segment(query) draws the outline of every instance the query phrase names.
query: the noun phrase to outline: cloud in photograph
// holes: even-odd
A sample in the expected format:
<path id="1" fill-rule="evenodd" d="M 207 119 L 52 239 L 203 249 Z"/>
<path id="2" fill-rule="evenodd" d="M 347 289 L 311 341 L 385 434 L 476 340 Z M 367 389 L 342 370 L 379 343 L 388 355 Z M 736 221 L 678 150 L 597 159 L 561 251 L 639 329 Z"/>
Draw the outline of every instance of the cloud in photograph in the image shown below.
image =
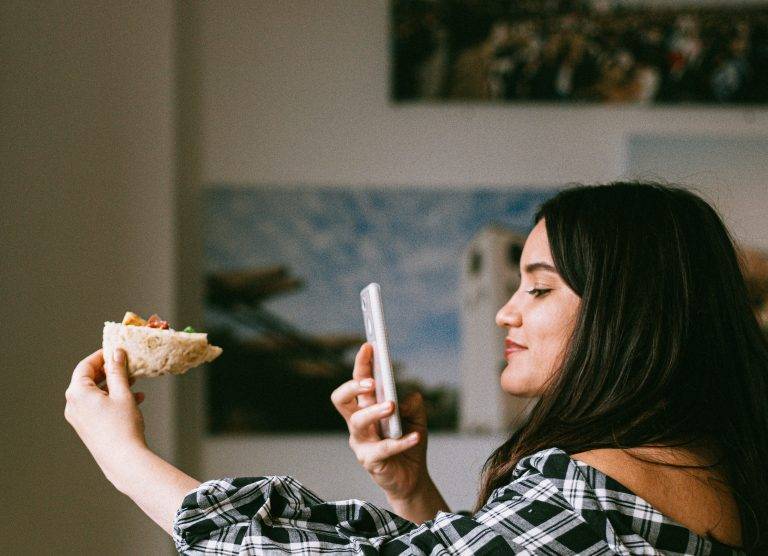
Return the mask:
<path id="1" fill-rule="evenodd" d="M 404 376 L 415 377 L 430 385 L 457 385 L 460 354 L 459 284 L 462 252 L 475 234 L 492 222 L 528 234 L 537 205 L 556 193 L 558 189 L 477 189 L 465 191 L 409 188 L 247 188 L 212 187 L 205 190 L 205 268 L 207 272 L 283 265 L 305 284 L 302 289 L 267 301 L 265 307 L 293 326 L 313 335 L 364 333 L 359 297 L 360 290 L 372 281 L 381 285 L 393 358 L 402 363 Z"/>

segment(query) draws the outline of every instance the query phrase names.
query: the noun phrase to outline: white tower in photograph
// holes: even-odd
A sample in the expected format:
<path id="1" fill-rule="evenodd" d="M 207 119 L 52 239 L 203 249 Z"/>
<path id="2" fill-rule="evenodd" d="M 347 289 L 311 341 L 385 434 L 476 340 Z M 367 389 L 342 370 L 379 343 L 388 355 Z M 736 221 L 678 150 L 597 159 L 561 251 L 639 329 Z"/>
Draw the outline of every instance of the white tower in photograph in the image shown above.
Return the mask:
<path id="1" fill-rule="evenodd" d="M 509 432 L 511 424 L 529 400 L 514 397 L 503 392 L 500 385 L 500 375 L 506 364 L 504 357 L 504 347 L 505 330 L 495 324 L 495 315 L 517 289 L 519 285 L 519 261 L 525 240 L 524 236 L 497 225 L 492 225 L 480 231 L 472 240 L 463 255 L 460 289 L 461 335 L 462 348 L 460 373 L 461 377 L 459 428 L 462 432 L 485 433 Z"/>

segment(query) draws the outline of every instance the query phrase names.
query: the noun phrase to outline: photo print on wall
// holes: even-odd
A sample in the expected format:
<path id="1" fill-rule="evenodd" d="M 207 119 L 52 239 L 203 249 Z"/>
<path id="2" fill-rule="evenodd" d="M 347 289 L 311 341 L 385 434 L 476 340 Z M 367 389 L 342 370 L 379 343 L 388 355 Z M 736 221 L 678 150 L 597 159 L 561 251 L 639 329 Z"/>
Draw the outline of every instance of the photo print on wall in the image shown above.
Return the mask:
<path id="1" fill-rule="evenodd" d="M 503 363 L 503 330 L 497 327 L 493 317 L 519 284 L 518 260 L 538 206 L 557 192 L 557 188 L 526 189 L 498 188 L 459 190 L 413 188 L 372 188 L 228 187 L 205 188 L 205 325 L 212 342 L 224 348 L 224 354 L 207 368 L 208 433 L 212 434 L 347 431 L 330 400 L 331 391 L 352 377 L 354 355 L 365 340 L 359 293 L 370 282 L 380 283 L 400 401 L 413 390 L 419 390 L 426 400 L 430 430 L 492 432 L 505 429 L 521 405 L 502 392 L 498 382 Z"/>
<path id="2" fill-rule="evenodd" d="M 391 0 L 390 7 L 391 99 L 396 102 L 431 101 L 590 103 L 761 105 L 768 103 L 768 0 L 493 0 Z"/>

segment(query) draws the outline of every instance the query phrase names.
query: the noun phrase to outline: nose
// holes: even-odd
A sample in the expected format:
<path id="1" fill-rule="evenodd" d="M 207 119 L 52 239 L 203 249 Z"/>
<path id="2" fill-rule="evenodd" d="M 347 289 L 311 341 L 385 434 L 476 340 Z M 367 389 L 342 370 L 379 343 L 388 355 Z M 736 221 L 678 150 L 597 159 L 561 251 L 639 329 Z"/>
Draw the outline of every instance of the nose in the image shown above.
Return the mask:
<path id="1" fill-rule="evenodd" d="M 506 327 L 518 327 L 522 325 L 522 316 L 519 310 L 513 305 L 513 297 L 508 302 L 499 309 L 495 318 L 496 325 L 503 328 Z"/>

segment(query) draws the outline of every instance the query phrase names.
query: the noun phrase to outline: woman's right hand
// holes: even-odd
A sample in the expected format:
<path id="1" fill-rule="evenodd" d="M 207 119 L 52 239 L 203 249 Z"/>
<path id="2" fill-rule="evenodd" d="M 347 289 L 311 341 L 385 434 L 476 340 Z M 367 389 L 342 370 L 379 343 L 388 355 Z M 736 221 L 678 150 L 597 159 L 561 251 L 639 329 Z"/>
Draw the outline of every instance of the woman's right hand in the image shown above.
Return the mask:
<path id="1" fill-rule="evenodd" d="M 414 496 L 423 485 L 429 481 L 426 458 L 427 440 L 426 413 L 421 395 L 415 392 L 399 406 L 404 435 L 399 439 L 382 439 L 377 428 L 378 421 L 392 415 L 394 408 L 392 402 L 377 404 L 372 374 L 372 361 L 373 349 L 370 343 L 364 343 L 356 355 L 353 373 L 353 379 L 339 386 L 331 395 L 332 402 L 346 422 L 350 433 L 349 444 L 357 459 L 378 486 L 382 488 L 390 500 L 407 500 Z"/>

